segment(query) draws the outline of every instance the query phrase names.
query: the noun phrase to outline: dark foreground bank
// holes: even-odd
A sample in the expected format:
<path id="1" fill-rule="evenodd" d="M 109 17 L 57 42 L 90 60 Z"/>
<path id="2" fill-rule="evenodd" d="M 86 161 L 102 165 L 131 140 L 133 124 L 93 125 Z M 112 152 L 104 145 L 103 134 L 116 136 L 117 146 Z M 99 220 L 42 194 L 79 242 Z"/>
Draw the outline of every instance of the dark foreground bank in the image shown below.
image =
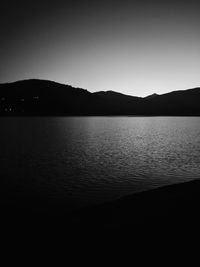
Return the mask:
<path id="1" fill-rule="evenodd" d="M 75 260 L 81 261 L 85 258 L 93 259 L 94 255 L 95 262 L 107 258 L 107 254 L 113 260 L 128 255 L 134 261 L 149 260 L 148 254 L 154 259 L 159 255 L 164 255 L 163 261 L 172 255 L 187 255 L 189 250 L 195 251 L 198 247 L 200 236 L 200 221 L 199 217 L 200 193 L 200 180 L 196 180 L 191 182 L 163 187 L 149 191 L 128 196 L 112 202 L 63 214 L 63 208 L 42 203 L 32 203 L 28 200 L 23 199 L 23 207 L 13 207 L 1 205 L 0 224 L 1 240 L 4 248 L 10 252 L 11 246 L 18 255 L 25 255 L 34 254 L 28 259 L 31 260 L 38 256 L 38 250 L 45 259 L 51 260 L 52 256 L 56 256 L 56 261 L 62 256 L 68 261 L 71 256 L 74 263 Z M 182 254 L 176 254 L 178 250 Z"/>
<path id="2" fill-rule="evenodd" d="M 148 191 L 127 196 L 112 202 L 75 212 L 70 220 L 72 220 L 75 225 L 83 225 L 86 227 L 106 227 L 116 229 L 124 229 L 136 227 L 146 227 L 153 226 L 162 227 L 166 226 L 170 227 L 183 226 L 191 226 L 195 227 L 200 221 L 199 217 L 200 211 L 200 180 L 194 180 L 194 181 L 162 187 Z"/>
<path id="3" fill-rule="evenodd" d="M 59 225 L 59 228 L 63 227 L 71 232 L 72 231 L 86 231 L 84 230 L 99 231 L 105 229 L 112 229 L 117 230 L 132 229 L 132 230 L 141 228 L 145 229 L 153 227 L 157 229 L 159 228 L 190 227 L 198 229 L 200 224 L 199 214 L 200 210 L 200 180 L 194 180 L 194 181 L 162 187 L 148 191 L 127 196 L 121 198 L 112 202 L 94 206 L 94 207 L 85 208 L 71 212 L 63 212 L 63 206 L 57 203 L 54 205 L 46 203 L 32 203 L 24 197 L 15 206 L 11 206 L 1 203 L 1 222 L 3 222 L 7 225 L 27 225 L 30 223 L 34 224 L 34 227 L 40 227 L 40 224 L 46 223 L 46 228 L 53 226 L 52 230 Z"/>
<path id="4" fill-rule="evenodd" d="M 81 262 L 85 259 L 89 259 L 94 263 L 106 259 L 108 254 L 112 261 L 122 257 L 124 261 L 129 256 L 135 262 L 144 260 L 149 262 L 149 254 L 155 261 L 155 257 L 159 261 L 158 255 L 163 255 L 162 262 L 174 255 L 178 258 L 188 254 L 188 251 L 198 248 L 200 233 L 199 207 L 200 203 L 200 180 L 196 180 L 191 182 L 163 187 L 149 191 L 124 197 L 118 200 L 89 208 L 75 211 L 64 215 L 61 207 L 49 205 L 42 203 L 30 203 L 30 200 L 22 199 L 23 203 L 23 207 L 15 206 L 16 207 L 6 206 L 1 201 L 0 227 L 2 246 L 9 252 L 9 258 L 16 260 L 11 251 L 17 252 L 17 255 L 23 258 L 29 254 L 28 261 L 31 261 L 41 255 L 47 260 L 52 261 L 52 257 L 56 257 L 56 262 L 63 257 L 68 262 L 70 257 L 73 262 L 77 261 Z M 44 214 L 44 207 L 46 211 Z"/>

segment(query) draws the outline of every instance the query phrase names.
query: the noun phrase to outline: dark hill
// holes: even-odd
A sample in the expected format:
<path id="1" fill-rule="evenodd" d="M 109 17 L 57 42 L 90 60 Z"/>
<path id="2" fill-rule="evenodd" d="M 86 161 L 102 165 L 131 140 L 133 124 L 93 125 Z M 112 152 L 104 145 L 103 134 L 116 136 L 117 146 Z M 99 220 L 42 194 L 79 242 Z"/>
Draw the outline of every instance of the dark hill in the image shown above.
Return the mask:
<path id="1" fill-rule="evenodd" d="M 104 111 L 106 107 L 106 113 L 112 115 L 130 115 L 142 113 L 142 103 L 144 102 L 142 98 L 128 95 L 124 95 L 124 94 L 112 91 L 99 91 L 101 92 L 94 93 L 94 95 L 99 97 L 103 103 Z"/>
<path id="2" fill-rule="evenodd" d="M 146 100 L 150 100 L 158 96 L 159 95 L 155 93 L 150 95 L 149 95 L 145 97 Z"/>
<path id="3" fill-rule="evenodd" d="M 19 81 L 14 83 L 2 84 L 0 86 L 0 97 L 1 105 L 0 112 L 5 115 L 7 114 L 11 115 L 15 114 L 30 115 L 85 115 L 93 113 L 95 114 L 99 107 L 98 98 L 86 90 L 78 88 L 49 81 L 41 80 L 27 80 L 23 81 Z"/>
<path id="4" fill-rule="evenodd" d="M 91 93 L 84 89 L 79 88 L 75 88 L 69 85 L 65 85 L 50 81 L 33 79 L 31 80 L 18 81 L 12 83 L 0 84 L 0 115 L 84 115 L 154 115 L 158 116 L 167 115 L 173 116 L 184 115 L 200 115 L 200 88 L 191 89 L 182 91 L 176 91 L 161 95 L 154 94 L 144 98 L 126 95 L 112 91 Z"/>
<path id="5" fill-rule="evenodd" d="M 148 101 L 145 106 L 145 110 L 147 114 L 151 113 L 153 115 L 177 115 L 183 116 L 200 115 L 200 88 L 194 88 L 194 89 L 175 91 L 166 94 L 160 95 L 158 95 L 152 98 Z"/>

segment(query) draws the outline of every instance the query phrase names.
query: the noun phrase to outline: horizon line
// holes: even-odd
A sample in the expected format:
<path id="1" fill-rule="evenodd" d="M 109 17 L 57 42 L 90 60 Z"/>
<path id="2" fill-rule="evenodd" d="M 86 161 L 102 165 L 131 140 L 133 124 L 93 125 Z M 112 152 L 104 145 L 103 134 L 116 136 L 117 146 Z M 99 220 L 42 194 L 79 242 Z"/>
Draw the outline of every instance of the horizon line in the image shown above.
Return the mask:
<path id="1" fill-rule="evenodd" d="M 66 86 L 69 86 L 74 88 L 79 89 L 85 90 L 93 94 L 95 93 L 102 92 L 112 92 L 132 97 L 145 98 L 152 95 L 159 95 L 157 96 L 163 95 L 174 92 L 183 91 L 191 90 L 192 89 L 196 89 L 200 88 L 200 86 L 192 87 L 194 88 L 177 89 L 172 90 L 162 94 L 159 94 L 155 92 L 153 93 L 151 93 L 145 96 L 139 96 L 127 94 L 117 91 L 111 90 L 113 89 L 103 90 L 92 92 L 86 88 L 73 86 L 73 85 L 61 82 L 53 81 L 55 80 L 50 80 L 42 78 L 24 78 L 26 79 L 16 80 L 9 82 L 0 83 L 0 85 L 10 84 L 19 82 L 35 80 L 36 81 L 43 81 L 55 83 Z"/>

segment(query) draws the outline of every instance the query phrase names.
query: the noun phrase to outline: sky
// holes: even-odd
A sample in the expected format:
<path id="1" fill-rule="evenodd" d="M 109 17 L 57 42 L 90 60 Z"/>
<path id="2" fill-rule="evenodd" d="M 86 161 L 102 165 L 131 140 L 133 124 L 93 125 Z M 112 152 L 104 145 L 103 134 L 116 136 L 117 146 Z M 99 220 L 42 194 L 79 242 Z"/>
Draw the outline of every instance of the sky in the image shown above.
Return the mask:
<path id="1" fill-rule="evenodd" d="M 154 0 L 144 1 L 108 0 L 94 1 L 85 0 L 79 1 L 49 0 L 19 1 L 2 0 L 1 4 L 0 17 L 0 32 L 1 36 L 0 49 L 0 83 L 33 78 L 46 79 L 86 89 L 92 92 L 103 90 L 112 90 L 131 95 L 144 96 L 154 93 L 162 94 L 174 90 L 193 88 L 200 86 L 200 18 L 199 14 L 200 4 L 196 1 L 170 1 Z"/>

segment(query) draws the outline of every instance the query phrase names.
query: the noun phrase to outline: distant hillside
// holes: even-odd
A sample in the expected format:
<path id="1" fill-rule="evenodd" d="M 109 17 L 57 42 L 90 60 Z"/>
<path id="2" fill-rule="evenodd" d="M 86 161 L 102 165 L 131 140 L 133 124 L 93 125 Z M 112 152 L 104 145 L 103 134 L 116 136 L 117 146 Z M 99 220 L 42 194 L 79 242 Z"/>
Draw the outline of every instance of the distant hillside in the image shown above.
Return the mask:
<path id="1" fill-rule="evenodd" d="M 173 115 L 200 115 L 200 88 L 191 89 L 182 91 L 176 91 L 161 95 L 154 94 L 144 98 L 130 96 L 112 91 L 92 93 L 88 92 L 87 90 L 57 83 L 50 81 L 33 79 L 4 84 L 0 84 L 0 115 L 4 116 L 7 115 L 26 115 L 24 116 L 32 115 Z"/>
<path id="2" fill-rule="evenodd" d="M 200 88 L 196 88 L 192 89 L 179 91 L 175 91 L 165 94 L 161 95 L 157 95 L 149 100 L 146 104 L 145 107 L 147 114 L 151 113 L 153 115 L 179 115 L 181 116 L 186 115 L 184 116 L 200 115 Z"/>
<path id="3" fill-rule="evenodd" d="M 155 93 L 150 95 L 149 95 L 145 97 L 146 100 L 150 100 L 158 96 L 159 95 Z"/>
<path id="4" fill-rule="evenodd" d="M 142 107 L 143 101 L 144 103 L 143 98 L 126 95 L 112 91 L 108 91 L 104 92 L 105 91 L 99 91 L 101 92 L 94 93 L 94 95 L 99 97 L 99 98 L 103 104 L 104 110 L 107 114 L 124 115 L 137 114 L 142 112 Z"/>
<path id="5" fill-rule="evenodd" d="M 74 88 L 71 86 L 43 80 L 26 80 L 12 83 L 4 84 L 0 84 L 0 113 L 6 115 L 6 114 L 35 115 L 85 115 L 93 113 L 95 114 L 99 107 L 98 99 L 85 89 Z"/>

